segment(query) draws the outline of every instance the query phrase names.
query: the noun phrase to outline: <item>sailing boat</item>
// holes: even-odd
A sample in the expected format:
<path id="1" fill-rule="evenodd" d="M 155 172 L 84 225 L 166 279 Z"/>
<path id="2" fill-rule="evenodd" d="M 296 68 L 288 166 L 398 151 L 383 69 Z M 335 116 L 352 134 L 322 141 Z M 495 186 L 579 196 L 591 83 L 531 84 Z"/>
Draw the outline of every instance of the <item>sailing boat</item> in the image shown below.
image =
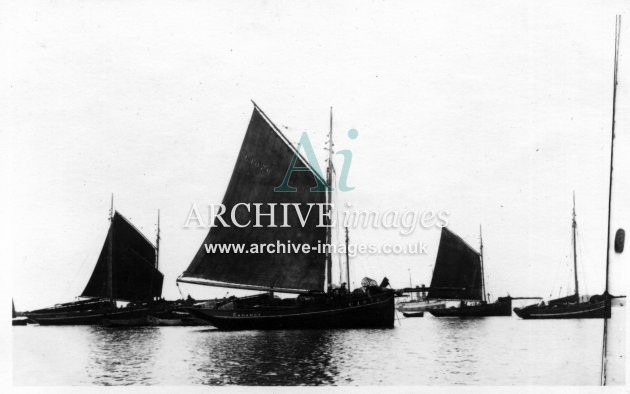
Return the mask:
<path id="1" fill-rule="evenodd" d="M 402 313 L 406 317 L 423 317 L 423 312 L 435 309 L 442 309 L 446 307 L 446 302 L 443 300 L 437 300 L 429 299 L 427 296 L 429 289 L 422 285 L 414 288 L 404 289 L 400 291 L 405 292 L 412 289 L 411 293 L 417 293 L 416 297 L 409 300 L 400 302 L 397 306 L 397 310 Z"/>
<path id="2" fill-rule="evenodd" d="M 229 183 L 223 201 L 225 212 L 236 212 L 231 218 L 227 214 L 223 224 L 217 219 L 186 271 L 176 280 L 180 283 L 263 291 L 267 293 L 246 297 L 228 299 L 211 307 L 194 307 L 186 308 L 192 315 L 204 319 L 217 328 L 233 330 L 246 329 L 338 328 L 357 327 L 394 327 L 394 290 L 388 288 L 387 278 L 379 285 L 373 280 L 363 279 L 361 287 L 351 292 L 349 288 L 332 289 L 332 260 L 329 247 L 322 253 L 267 253 L 235 253 L 207 253 L 206 247 L 214 245 L 232 246 L 262 244 L 325 245 L 330 242 L 330 227 L 319 226 L 319 215 L 307 214 L 303 206 L 321 207 L 331 200 L 331 181 L 334 171 L 332 165 L 332 115 L 328 146 L 329 157 L 326 180 L 311 166 L 258 106 L 254 102 L 254 109 Z M 243 209 L 232 210 L 238 205 L 254 204 L 267 203 L 272 210 L 275 205 L 300 209 L 301 215 L 293 214 L 287 209 L 276 209 L 275 214 L 276 227 L 266 218 L 261 218 L 262 227 L 255 226 L 239 227 L 234 222 L 245 223 L 250 219 Z M 289 174 L 294 192 L 276 192 L 275 187 L 281 185 L 291 163 L 302 169 Z M 296 298 L 279 299 L 273 292 L 299 294 Z"/>
<path id="3" fill-rule="evenodd" d="M 110 225 L 105 242 L 91 276 L 80 297 L 86 299 L 68 303 L 58 304 L 53 307 L 35 310 L 24 314 L 41 325 L 84 325 L 101 324 L 104 320 L 128 322 L 146 318 L 148 313 L 165 310 L 166 306 L 165 302 L 153 302 L 154 297 L 160 297 L 162 288 L 163 276 L 156 267 L 157 250 L 155 246 L 119 212 L 113 210 L 113 203 L 110 212 Z M 116 300 L 130 302 L 125 308 L 117 308 Z"/>
<path id="4" fill-rule="evenodd" d="M 489 304 L 485 292 L 483 264 L 483 242 L 481 241 L 479 253 L 470 246 L 461 238 L 443 226 L 432 279 L 427 299 L 460 300 L 460 306 L 454 307 L 428 310 L 433 315 L 439 317 L 473 317 L 496 316 L 510 316 L 512 296 L 499 297 L 497 301 Z"/>
<path id="5" fill-rule="evenodd" d="M 18 316 L 15 310 L 14 303 L 12 299 L 12 326 L 20 326 L 27 325 L 28 319 L 28 318 L 22 316 Z"/>
<path id="6" fill-rule="evenodd" d="M 543 303 L 514 309 L 515 313 L 523 319 L 562 319 L 585 318 L 604 318 L 604 345 L 602 355 L 602 369 L 601 382 L 604 386 L 606 381 L 605 369 L 607 321 L 611 316 L 611 306 L 613 298 L 619 298 L 609 295 L 609 276 L 611 233 L 611 217 L 613 174 L 616 106 L 620 32 L 621 26 L 621 15 L 616 15 L 615 38 L 614 69 L 613 79 L 612 122 L 610 153 L 610 163 L 608 197 L 608 219 L 606 245 L 605 291 L 600 295 L 594 295 L 587 301 L 581 302 L 579 294 L 576 248 L 576 231 L 575 194 L 573 198 L 573 219 L 572 223 L 573 235 L 572 240 L 573 244 L 575 295 L 549 301 L 547 305 Z"/>
<path id="7" fill-rule="evenodd" d="M 544 301 L 539 304 L 530 305 L 522 308 L 514 308 L 514 312 L 520 317 L 524 319 L 561 319 L 584 318 L 610 318 L 611 312 L 611 300 L 607 293 L 592 296 L 588 301 L 581 302 L 580 298 L 577 265 L 576 240 L 576 230 L 577 226 L 575 204 L 575 193 L 573 199 L 572 233 L 574 275 L 574 285 L 575 291 L 573 295 L 551 300 L 546 305 Z"/>

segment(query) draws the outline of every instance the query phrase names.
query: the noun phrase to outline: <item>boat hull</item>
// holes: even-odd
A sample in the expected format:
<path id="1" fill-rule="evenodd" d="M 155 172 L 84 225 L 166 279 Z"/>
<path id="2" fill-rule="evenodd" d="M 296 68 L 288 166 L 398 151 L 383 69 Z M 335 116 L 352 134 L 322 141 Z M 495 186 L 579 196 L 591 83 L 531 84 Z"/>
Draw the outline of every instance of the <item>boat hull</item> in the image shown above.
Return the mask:
<path id="1" fill-rule="evenodd" d="M 12 321 L 12 326 L 23 326 L 27 325 L 28 321 L 28 319 L 26 318 L 13 318 Z"/>
<path id="2" fill-rule="evenodd" d="M 59 313 L 29 314 L 28 317 L 40 325 L 109 325 L 113 326 L 122 325 L 130 326 L 132 322 L 136 322 L 136 325 L 146 325 L 146 319 L 149 314 L 159 312 L 164 310 L 169 307 L 164 304 L 157 304 L 155 305 L 133 306 L 121 308 L 117 308 L 113 306 L 92 310 L 74 311 Z M 143 318 L 145 322 L 140 322 Z"/>
<path id="3" fill-rule="evenodd" d="M 424 316 L 424 312 L 420 311 L 422 312 L 402 312 L 403 316 L 409 318 L 419 317 L 423 317 Z"/>
<path id="4" fill-rule="evenodd" d="M 502 316 L 511 316 L 511 300 L 505 300 L 492 303 L 458 307 L 428 310 L 432 315 L 438 317 L 479 317 Z"/>
<path id="5" fill-rule="evenodd" d="M 112 318 L 106 317 L 102 319 L 102 325 L 108 327 L 140 327 L 152 325 L 150 324 L 149 315 L 144 316 L 125 318 Z"/>
<path id="6" fill-rule="evenodd" d="M 394 328 L 394 292 L 386 292 L 379 295 L 363 297 L 359 299 L 347 298 L 340 300 L 336 300 L 330 304 L 289 307 L 268 307 L 227 310 L 203 308 L 186 308 L 192 315 L 207 321 L 213 326 L 221 330 L 240 330 L 299 329 L 356 328 Z"/>
<path id="7" fill-rule="evenodd" d="M 403 313 L 423 312 L 428 311 L 431 309 L 441 309 L 446 307 L 446 303 L 442 301 L 433 302 L 433 301 L 414 301 L 402 303 L 397 306 L 397 310 Z"/>
<path id="8" fill-rule="evenodd" d="M 183 325 L 183 323 L 182 319 L 174 318 L 175 319 L 169 318 L 160 318 L 153 316 L 148 316 L 147 321 L 148 319 L 148 324 L 152 326 L 178 326 Z"/>
<path id="9" fill-rule="evenodd" d="M 516 315 L 523 319 L 571 319 L 594 318 L 611 318 L 611 301 L 608 299 L 597 302 L 587 302 L 571 304 L 557 305 L 543 305 L 545 306 L 534 305 L 522 308 L 513 308 Z"/>
<path id="10" fill-rule="evenodd" d="M 108 311 L 113 311 L 113 309 L 108 309 L 107 311 L 103 310 L 83 311 L 67 313 L 40 315 L 35 314 L 30 316 L 28 317 L 38 324 L 43 326 L 46 325 L 100 325 L 103 319 Z"/>
<path id="11" fill-rule="evenodd" d="M 181 311 L 177 311 L 164 314 L 155 314 L 148 317 L 148 321 L 149 325 L 154 326 L 207 326 L 210 324 L 206 321 L 192 316 L 187 312 Z"/>

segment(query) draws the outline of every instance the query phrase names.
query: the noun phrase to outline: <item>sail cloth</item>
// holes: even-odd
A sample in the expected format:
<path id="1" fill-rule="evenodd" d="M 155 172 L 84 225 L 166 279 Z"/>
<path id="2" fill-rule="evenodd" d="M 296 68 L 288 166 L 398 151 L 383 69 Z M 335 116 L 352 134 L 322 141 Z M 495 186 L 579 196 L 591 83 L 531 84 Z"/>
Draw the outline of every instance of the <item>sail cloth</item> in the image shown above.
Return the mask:
<path id="1" fill-rule="evenodd" d="M 146 239 L 140 232 L 119 213 L 115 211 L 105 243 L 102 249 L 91 277 L 86 286 L 81 296 L 88 297 L 112 298 L 119 300 L 135 301 L 148 300 L 152 298 L 161 296 L 163 276 L 155 267 L 156 250 L 153 244 Z M 112 295 L 109 294 L 108 287 L 110 240 L 112 241 Z"/>
<path id="2" fill-rule="evenodd" d="M 575 294 L 551 300 L 548 301 L 548 305 L 560 305 L 570 303 L 574 303 L 579 302 L 579 297 Z"/>
<path id="3" fill-rule="evenodd" d="M 325 243 L 326 227 L 317 227 L 319 220 L 319 207 L 314 205 L 303 227 L 293 206 L 289 206 L 286 217 L 282 204 L 298 204 L 304 218 L 308 212 L 308 204 L 323 204 L 326 200 L 326 191 L 311 191 L 312 187 L 325 183 L 299 155 L 295 167 L 306 167 L 310 170 L 292 172 L 288 185 L 298 190 L 294 192 L 275 192 L 275 188 L 281 185 L 296 151 L 295 149 L 259 109 L 255 107 L 223 200 L 226 214 L 222 216 L 227 226 L 216 220 L 188 268 L 177 281 L 214 286 L 262 290 L 272 289 L 281 292 L 305 292 L 311 290 L 323 290 L 325 278 L 325 253 L 297 253 L 293 251 L 285 253 L 237 253 L 233 251 L 208 253 L 204 244 L 229 245 L 244 244 L 247 249 L 253 244 L 306 244 L 316 247 L 319 241 Z M 276 203 L 274 220 L 276 227 L 270 227 L 270 217 L 260 216 L 262 227 L 255 227 L 255 212 L 254 203 L 262 203 L 261 212 L 268 213 L 271 209 L 268 204 Z M 240 203 L 251 204 L 249 212 L 241 205 L 236 210 L 236 222 L 242 225 L 252 220 L 248 226 L 241 228 L 234 225 L 230 214 L 235 205 Z M 291 227 L 280 227 L 285 221 Z"/>
<path id="4" fill-rule="evenodd" d="M 427 298 L 436 299 L 457 299 L 482 300 L 482 275 L 480 254 L 472 248 L 458 236 L 450 231 L 445 227 L 443 227 L 432 279 Z"/>

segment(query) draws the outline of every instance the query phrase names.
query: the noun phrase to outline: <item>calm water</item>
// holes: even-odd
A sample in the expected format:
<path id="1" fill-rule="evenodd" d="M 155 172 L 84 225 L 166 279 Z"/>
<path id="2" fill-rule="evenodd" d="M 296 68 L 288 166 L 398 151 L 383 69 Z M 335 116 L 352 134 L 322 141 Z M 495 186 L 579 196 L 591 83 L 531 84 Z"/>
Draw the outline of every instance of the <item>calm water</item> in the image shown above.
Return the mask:
<path id="1" fill-rule="evenodd" d="M 153 327 L 130 329 L 73 326 L 69 327 L 13 327 L 14 384 L 19 385 L 125 385 L 137 384 L 286 385 L 369 385 L 524 384 L 598 385 L 599 379 L 603 320 L 525 321 L 514 316 L 477 319 L 435 318 L 427 314 L 422 318 L 400 318 L 395 329 L 373 330 L 321 330 L 221 332 L 201 327 Z M 613 308 L 609 337 L 609 379 L 611 383 L 622 384 L 624 377 L 624 308 Z"/>

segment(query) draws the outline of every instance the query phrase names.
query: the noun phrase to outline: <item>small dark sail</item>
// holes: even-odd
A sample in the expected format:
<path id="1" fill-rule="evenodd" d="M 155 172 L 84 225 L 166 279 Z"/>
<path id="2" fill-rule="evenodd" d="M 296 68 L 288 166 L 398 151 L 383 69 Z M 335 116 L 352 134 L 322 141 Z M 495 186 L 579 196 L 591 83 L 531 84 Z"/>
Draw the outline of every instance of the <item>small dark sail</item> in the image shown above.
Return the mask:
<path id="1" fill-rule="evenodd" d="M 147 300 L 161 295 L 163 280 L 163 275 L 155 268 L 156 252 L 154 245 L 150 242 L 130 223 L 120 214 L 116 212 L 113 217 L 105 243 L 102 249 L 91 277 L 81 296 L 86 297 L 109 298 L 120 300 L 134 301 Z M 111 249 L 112 254 L 111 259 L 112 267 L 112 294 L 108 290 L 108 279 L 109 271 L 108 254 Z M 110 239 L 113 243 L 110 248 Z"/>
<path id="2" fill-rule="evenodd" d="M 16 317 L 16 313 L 13 300 L 12 301 L 12 318 L 15 318 Z"/>
<path id="3" fill-rule="evenodd" d="M 207 253 L 204 244 L 229 245 L 245 244 L 246 249 L 251 244 L 273 244 L 279 243 L 309 244 L 313 247 L 326 241 L 326 227 L 318 227 L 320 206 L 313 206 L 303 227 L 292 205 L 286 216 L 282 204 L 299 204 L 303 217 L 307 216 L 308 204 L 322 204 L 326 202 L 326 191 L 310 191 L 313 187 L 325 185 L 325 181 L 298 155 L 295 167 L 303 167 L 305 171 L 293 171 L 288 184 L 297 190 L 293 192 L 275 192 L 275 188 L 281 185 L 292 160 L 296 154 L 296 150 L 260 110 L 255 107 L 228 186 L 223 201 L 227 214 L 222 216 L 229 228 L 216 220 L 196 255 L 187 269 L 178 281 L 182 282 L 260 290 L 272 289 L 289 292 L 304 292 L 310 290 L 323 290 L 325 281 L 325 253 L 261 253 L 257 254 L 237 253 Z M 268 213 L 270 209 L 269 203 L 275 203 L 275 227 L 270 227 L 270 217 L 261 216 L 262 227 L 254 227 L 255 211 L 254 203 L 262 203 L 261 212 Z M 236 221 L 241 224 L 252 221 L 248 226 L 238 228 L 233 221 L 230 214 L 236 204 L 250 204 L 249 213 L 243 205 L 236 209 Z M 281 226 L 285 221 L 290 227 Z"/>
<path id="4" fill-rule="evenodd" d="M 443 227 L 441 235 L 439 247 L 431 283 L 427 298 L 434 299 L 459 299 L 482 300 L 483 296 L 482 285 L 482 275 L 480 255 L 464 241 L 460 237 Z"/>

